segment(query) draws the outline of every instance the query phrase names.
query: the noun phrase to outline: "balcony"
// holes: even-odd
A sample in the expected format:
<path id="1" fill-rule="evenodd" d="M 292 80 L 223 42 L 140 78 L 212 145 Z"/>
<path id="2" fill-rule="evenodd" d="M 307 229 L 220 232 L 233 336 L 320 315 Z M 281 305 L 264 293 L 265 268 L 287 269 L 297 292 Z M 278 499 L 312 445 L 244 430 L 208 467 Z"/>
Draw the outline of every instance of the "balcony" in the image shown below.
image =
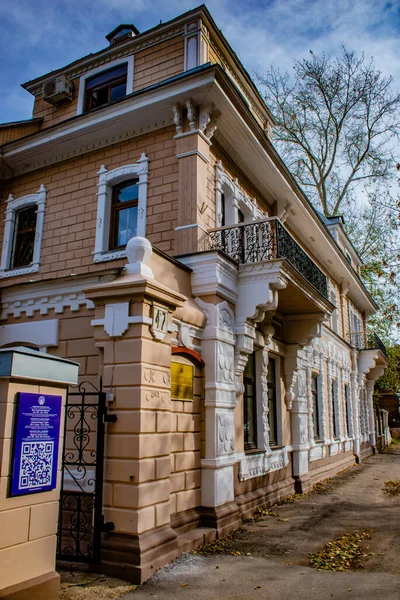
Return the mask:
<path id="1" fill-rule="evenodd" d="M 384 355 L 387 356 L 386 348 L 383 342 L 375 332 L 368 333 L 368 334 L 364 331 L 358 331 L 354 332 L 349 332 L 347 338 L 348 336 L 348 341 L 351 346 L 359 350 L 369 350 L 374 349 L 381 350 Z"/>
<path id="2" fill-rule="evenodd" d="M 267 219 L 217 228 L 208 231 L 207 249 L 218 250 L 228 256 L 237 264 L 245 264 L 278 259 L 286 259 L 324 298 L 328 299 L 327 278 L 314 262 L 303 250 L 277 218 L 273 217 Z"/>

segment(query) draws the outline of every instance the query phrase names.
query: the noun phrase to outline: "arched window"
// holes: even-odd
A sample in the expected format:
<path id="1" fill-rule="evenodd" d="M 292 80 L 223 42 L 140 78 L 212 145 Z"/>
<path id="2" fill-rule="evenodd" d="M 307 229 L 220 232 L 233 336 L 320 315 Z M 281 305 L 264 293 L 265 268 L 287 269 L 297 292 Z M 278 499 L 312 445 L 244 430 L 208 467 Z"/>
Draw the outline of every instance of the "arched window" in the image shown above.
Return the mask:
<path id="1" fill-rule="evenodd" d="M 0 277 L 7 277 L 32 273 L 39 270 L 44 220 L 44 212 L 47 189 L 42 185 L 37 193 L 17 198 L 10 195 L 7 201 L 6 219 L 0 269 Z"/>
<path id="2" fill-rule="evenodd" d="M 137 163 L 123 166 L 110 171 L 103 165 L 99 171 L 97 221 L 94 262 L 101 262 L 126 256 L 125 247 L 130 238 L 135 236 L 146 237 L 146 219 L 148 172 L 148 157 L 143 154 Z"/>

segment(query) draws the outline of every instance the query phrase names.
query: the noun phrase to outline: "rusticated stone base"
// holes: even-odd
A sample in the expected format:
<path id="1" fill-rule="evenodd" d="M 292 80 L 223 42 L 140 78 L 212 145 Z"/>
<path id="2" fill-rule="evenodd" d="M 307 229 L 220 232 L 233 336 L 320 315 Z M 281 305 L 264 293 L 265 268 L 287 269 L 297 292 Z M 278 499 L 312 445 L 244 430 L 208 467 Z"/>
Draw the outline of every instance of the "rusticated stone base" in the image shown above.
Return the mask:
<path id="1" fill-rule="evenodd" d="M 158 569 L 177 557 L 179 553 L 177 538 L 177 534 L 170 526 L 166 525 L 137 535 L 131 535 L 119 533 L 110 533 L 104 534 L 102 544 L 102 553 L 101 572 L 135 583 L 140 583 L 148 579 Z"/>
<path id="2" fill-rule="evenodd" d="M 351 450 L 345 453 L 313 461 L 309 465 L 309 475 L 311 479 L 311 485 L 323 480 L 334 475 L 340 471 L 355 464 L 357 460 Z"/>
<path id="3" fill-rule="evenodd" d="M 177 515 L 172 515 L 171 520 L 177 527 L 177 532 L 169 526 L 165 526 L 148 531 L 138 535 L 132 535 L 116 533 L 104 534 L 102 548 L 102 560 L 97 569 L 100 572 L 138 584 L 147 580 L 159 569 L 183 553 L 215 540 L 217 536 L 217 530 L 209 528 L 195 526 L 200 523 L 199 510 L 191 510 Z"/>
<path id="4" fill-rule="evenodd" d="M 247 491 L 235 497 L 235 501 L 238 505 L 241 519 L 245 519 L 251 517 L 258 508 L 263 508 L 271 505 L 294 493 L 294 481 L 291 476 L 287 478 L 279 480 L 259 488 Z"/>
<path id="5" fill-rule="evenodd" d="M 242 521 L 237 503 L 235 501 L 216 507 L 201 507 L 201 514 L 202 526 L 213 529 L 217 532 L 218 537 L 222 537 L 233 531 L 241 526 Z"/>
<path id="6" fill-rule="evenodd" d="M 305 475 L 299 476 L 293 476 L 294 482 L 294 490 L 296 494 L 301 494 L 308 493 L 312 488 L 312 482 L 311 478 L 309 474 Z"/>
<path id="7" fill-rule="evenodd" d="M 60 588 L 60 575 L 54 571 L 51 572 L 0 590 L 0 598 L 3 600 L 58 600 Z"/>

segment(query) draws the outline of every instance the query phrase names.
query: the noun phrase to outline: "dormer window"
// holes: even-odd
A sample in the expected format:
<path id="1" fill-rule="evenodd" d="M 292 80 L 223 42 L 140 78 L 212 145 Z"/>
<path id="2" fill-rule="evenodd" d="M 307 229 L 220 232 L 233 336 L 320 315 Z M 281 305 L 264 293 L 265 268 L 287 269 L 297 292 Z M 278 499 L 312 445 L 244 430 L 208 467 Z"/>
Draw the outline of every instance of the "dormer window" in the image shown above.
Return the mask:
<path id="1" fill-rule="evenodd" d="M 100 106 L 119 99 L 125 96 L 127 92 L 127 75 L 128 65 L 125 63 L 114 68 L 105 71 L 86 79 L 85 94 L 85 112 L 89 111 Z"/>
<path id="2" fill-rule="evenodd" d="M 92 69 L 80 77 L 79 84 L 79 90 L 77 111 L 77 115 L 89 112 L 98 107 L 105 106 L 110 103 L 125 97 L 133 92 L 134 55 L 124 58 L 112 61 L 107 64 Z"/>

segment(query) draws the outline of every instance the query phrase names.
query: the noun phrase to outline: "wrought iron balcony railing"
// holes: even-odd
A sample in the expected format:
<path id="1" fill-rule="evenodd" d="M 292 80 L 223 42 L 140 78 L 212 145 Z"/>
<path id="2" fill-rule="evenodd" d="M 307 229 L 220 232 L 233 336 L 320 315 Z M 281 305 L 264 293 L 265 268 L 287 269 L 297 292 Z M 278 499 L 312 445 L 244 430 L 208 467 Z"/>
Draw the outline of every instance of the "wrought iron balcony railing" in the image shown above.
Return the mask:
<path id="1" fill-rule="evenodd" d="M 360 350 L 373 349 L 378 349 L 382 351 L 385 356 L 387 356 L 386 348 L 383 342 L 375 332 L 372 332 L 368 334 L 364 331 L 358 331 L 354 332 L 348 332 L 348 341 L 352 347 Z"/>
<path id="2" fill-rule="evenodd" d="M 217 228 L 209 231 L 209 249 L 216 249 L 222 251 L 238 264 L 254 263 L 266 260 L 284 258 L 311 284 L 328 300 L 327 278 L 314 262 L 300 246 L 277 218 L 270 218 L 262 220 Z"/>

